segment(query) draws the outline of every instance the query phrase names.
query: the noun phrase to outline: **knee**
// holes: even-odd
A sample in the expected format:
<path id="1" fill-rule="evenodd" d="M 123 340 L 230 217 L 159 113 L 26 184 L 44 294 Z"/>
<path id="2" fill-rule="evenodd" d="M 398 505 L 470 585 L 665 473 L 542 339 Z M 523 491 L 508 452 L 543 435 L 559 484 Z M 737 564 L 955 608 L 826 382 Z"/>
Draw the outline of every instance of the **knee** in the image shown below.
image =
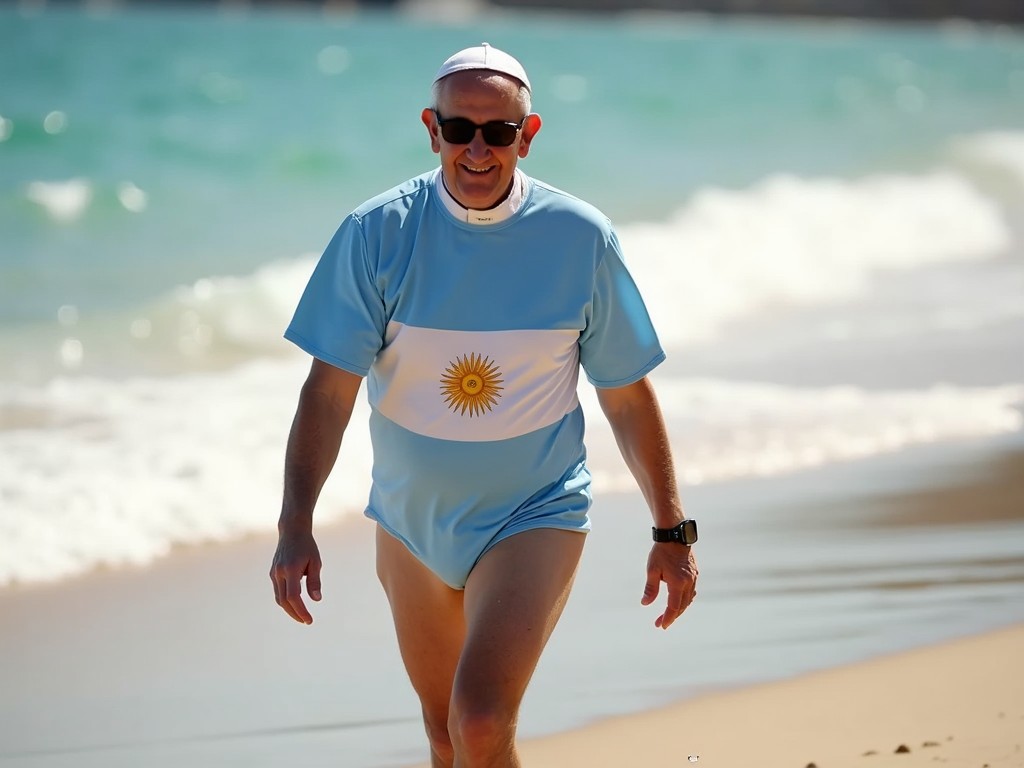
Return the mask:
<path id="1" fill-rule="evenodd" d="M 432 755 L 443 765 L 452 765 L 455 753 L 449 730 L 447 716 L 434 717 L 424 709 L 423 715 L 425 728 Z"/>
<path id="2" fill-rule="evenodd" d="M 511 755 L 514 751 L 516 717 L 515 713 L 504 708 L 491 705 L 479 705 L 463 704 L 459 706 L 453 706 L 448 720 L 448 730 L 457 753 L 469 765 L 488 765 L 499 756 Z"/>

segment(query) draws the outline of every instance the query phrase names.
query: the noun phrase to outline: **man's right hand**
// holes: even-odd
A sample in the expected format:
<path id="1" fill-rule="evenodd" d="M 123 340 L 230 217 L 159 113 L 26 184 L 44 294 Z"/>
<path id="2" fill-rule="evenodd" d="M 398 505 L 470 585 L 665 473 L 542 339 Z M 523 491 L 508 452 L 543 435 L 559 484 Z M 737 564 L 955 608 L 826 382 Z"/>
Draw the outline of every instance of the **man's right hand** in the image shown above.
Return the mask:
<path id="1" fill-rule="evenodd" d="M 362 377 L 314 358 L 309 373 L 300 393 L 298 406 L 289 435 L 285 458 L 283 500 L 278 524 L 279 540 L 270 573 L 277 602 L 293 619 L 305 624 L 312 624 L 312 618 L 302 599 L 302 580 L 305 576 L 308 595 L 314 601 L 321 600 L 321 559 L 312 531 L 312 515 L 319 494 L 333 467 L 361 385 Z"/>
<path id="2" fill-rule="evenodd" d="M 269 577 L 273 582 L 276 601 L 288 615 L 297 621 L 306 624 L 311 624 L 313 619 L 302 598 L 302 578 L 306 578 L 306 587 L 309 597 L 314 601 L 321 600 L 321 588 L 320 575 L 322 564 L 318 548 L 311 531 L 298 532 L 281 530 Z"/>

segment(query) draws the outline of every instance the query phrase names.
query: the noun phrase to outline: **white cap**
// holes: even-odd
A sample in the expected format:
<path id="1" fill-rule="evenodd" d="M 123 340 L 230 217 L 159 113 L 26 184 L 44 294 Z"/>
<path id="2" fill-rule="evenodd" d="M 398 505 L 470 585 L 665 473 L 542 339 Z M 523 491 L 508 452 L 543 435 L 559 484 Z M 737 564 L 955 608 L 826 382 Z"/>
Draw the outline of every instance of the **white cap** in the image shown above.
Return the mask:
<path id="1" fill-rule="evenodd" d="M 434 79 L 435 83 L 443 78 L 456 72 L 467 70 L 489 70 L 507 75 L 521 82 L 527 89 L 531 88 L 530 83 L 525 70 L 521 63 L 511 55 L 484 42 L 481 45 L 464 49 L 456 53 L 446 60 L 437 73 Z"/>

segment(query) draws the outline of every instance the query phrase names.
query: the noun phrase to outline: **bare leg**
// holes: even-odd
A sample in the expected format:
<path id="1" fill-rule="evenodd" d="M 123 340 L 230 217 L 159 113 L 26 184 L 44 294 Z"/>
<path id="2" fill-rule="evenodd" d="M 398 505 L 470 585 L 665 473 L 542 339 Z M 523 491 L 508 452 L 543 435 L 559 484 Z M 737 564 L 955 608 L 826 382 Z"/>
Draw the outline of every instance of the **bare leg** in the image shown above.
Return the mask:
<path id="1" fill-rule="evenodd" d="M 453 768 L 454 752 L 448 733 L 449 705 L 454 677 L 465 635 L 465 624 L 463 614 L 463 592 L 449 587 L 409 552 L 405 545 L 378 527 L 377 532 L 377 572 L 391 606 L 401 655 L 414 689 L 420 699 L 425 727 L 430 744 L 432 768 Z"/>
<path id="2" fill-rule="evenodd" d="M 547 640 L 560 617 L 571 588 L 585 540 L 580 532 L 551 529 L 534 529 L 507 538 L 490 550 L 471 572 L 464 592 L 465 638 L 454 679 L 448 725 L 455 755 L 454 768 L 519 768 L 515 740 L 519 706 Z"/>

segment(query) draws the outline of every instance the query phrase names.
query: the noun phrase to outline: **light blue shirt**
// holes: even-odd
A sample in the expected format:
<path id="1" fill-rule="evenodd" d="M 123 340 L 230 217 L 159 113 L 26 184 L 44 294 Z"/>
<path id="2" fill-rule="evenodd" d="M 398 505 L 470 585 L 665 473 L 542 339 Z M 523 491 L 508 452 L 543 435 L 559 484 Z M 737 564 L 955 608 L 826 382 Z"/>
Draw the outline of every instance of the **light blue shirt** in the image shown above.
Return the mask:
<path id="1" fill-rule="evenodd" d="M 597 387 L 619 387 L 639 380 L 665 358 L 637 287 L 624 264 L 618 241 L 608 219 L 590 204 L 523 175 L 523 194 L 514 212 L 486 225 L 459 220 L 444 204 L 436 170 L 413 179 L 363 204 L 344 220 L 316 267 L 285 336 L 311 355 L 347 371 L 367 376 L 374 458 L 373 480 L 367 512 L 455 587 L 484 550 L 524 522 L 563 508 L 569 515 L 549 526 L 588 529 L 589 483 L 583 441 L 584 419 L 576 393 L 580 366 Z M 462 564 L 448 564 L 454 546 Z"/>

